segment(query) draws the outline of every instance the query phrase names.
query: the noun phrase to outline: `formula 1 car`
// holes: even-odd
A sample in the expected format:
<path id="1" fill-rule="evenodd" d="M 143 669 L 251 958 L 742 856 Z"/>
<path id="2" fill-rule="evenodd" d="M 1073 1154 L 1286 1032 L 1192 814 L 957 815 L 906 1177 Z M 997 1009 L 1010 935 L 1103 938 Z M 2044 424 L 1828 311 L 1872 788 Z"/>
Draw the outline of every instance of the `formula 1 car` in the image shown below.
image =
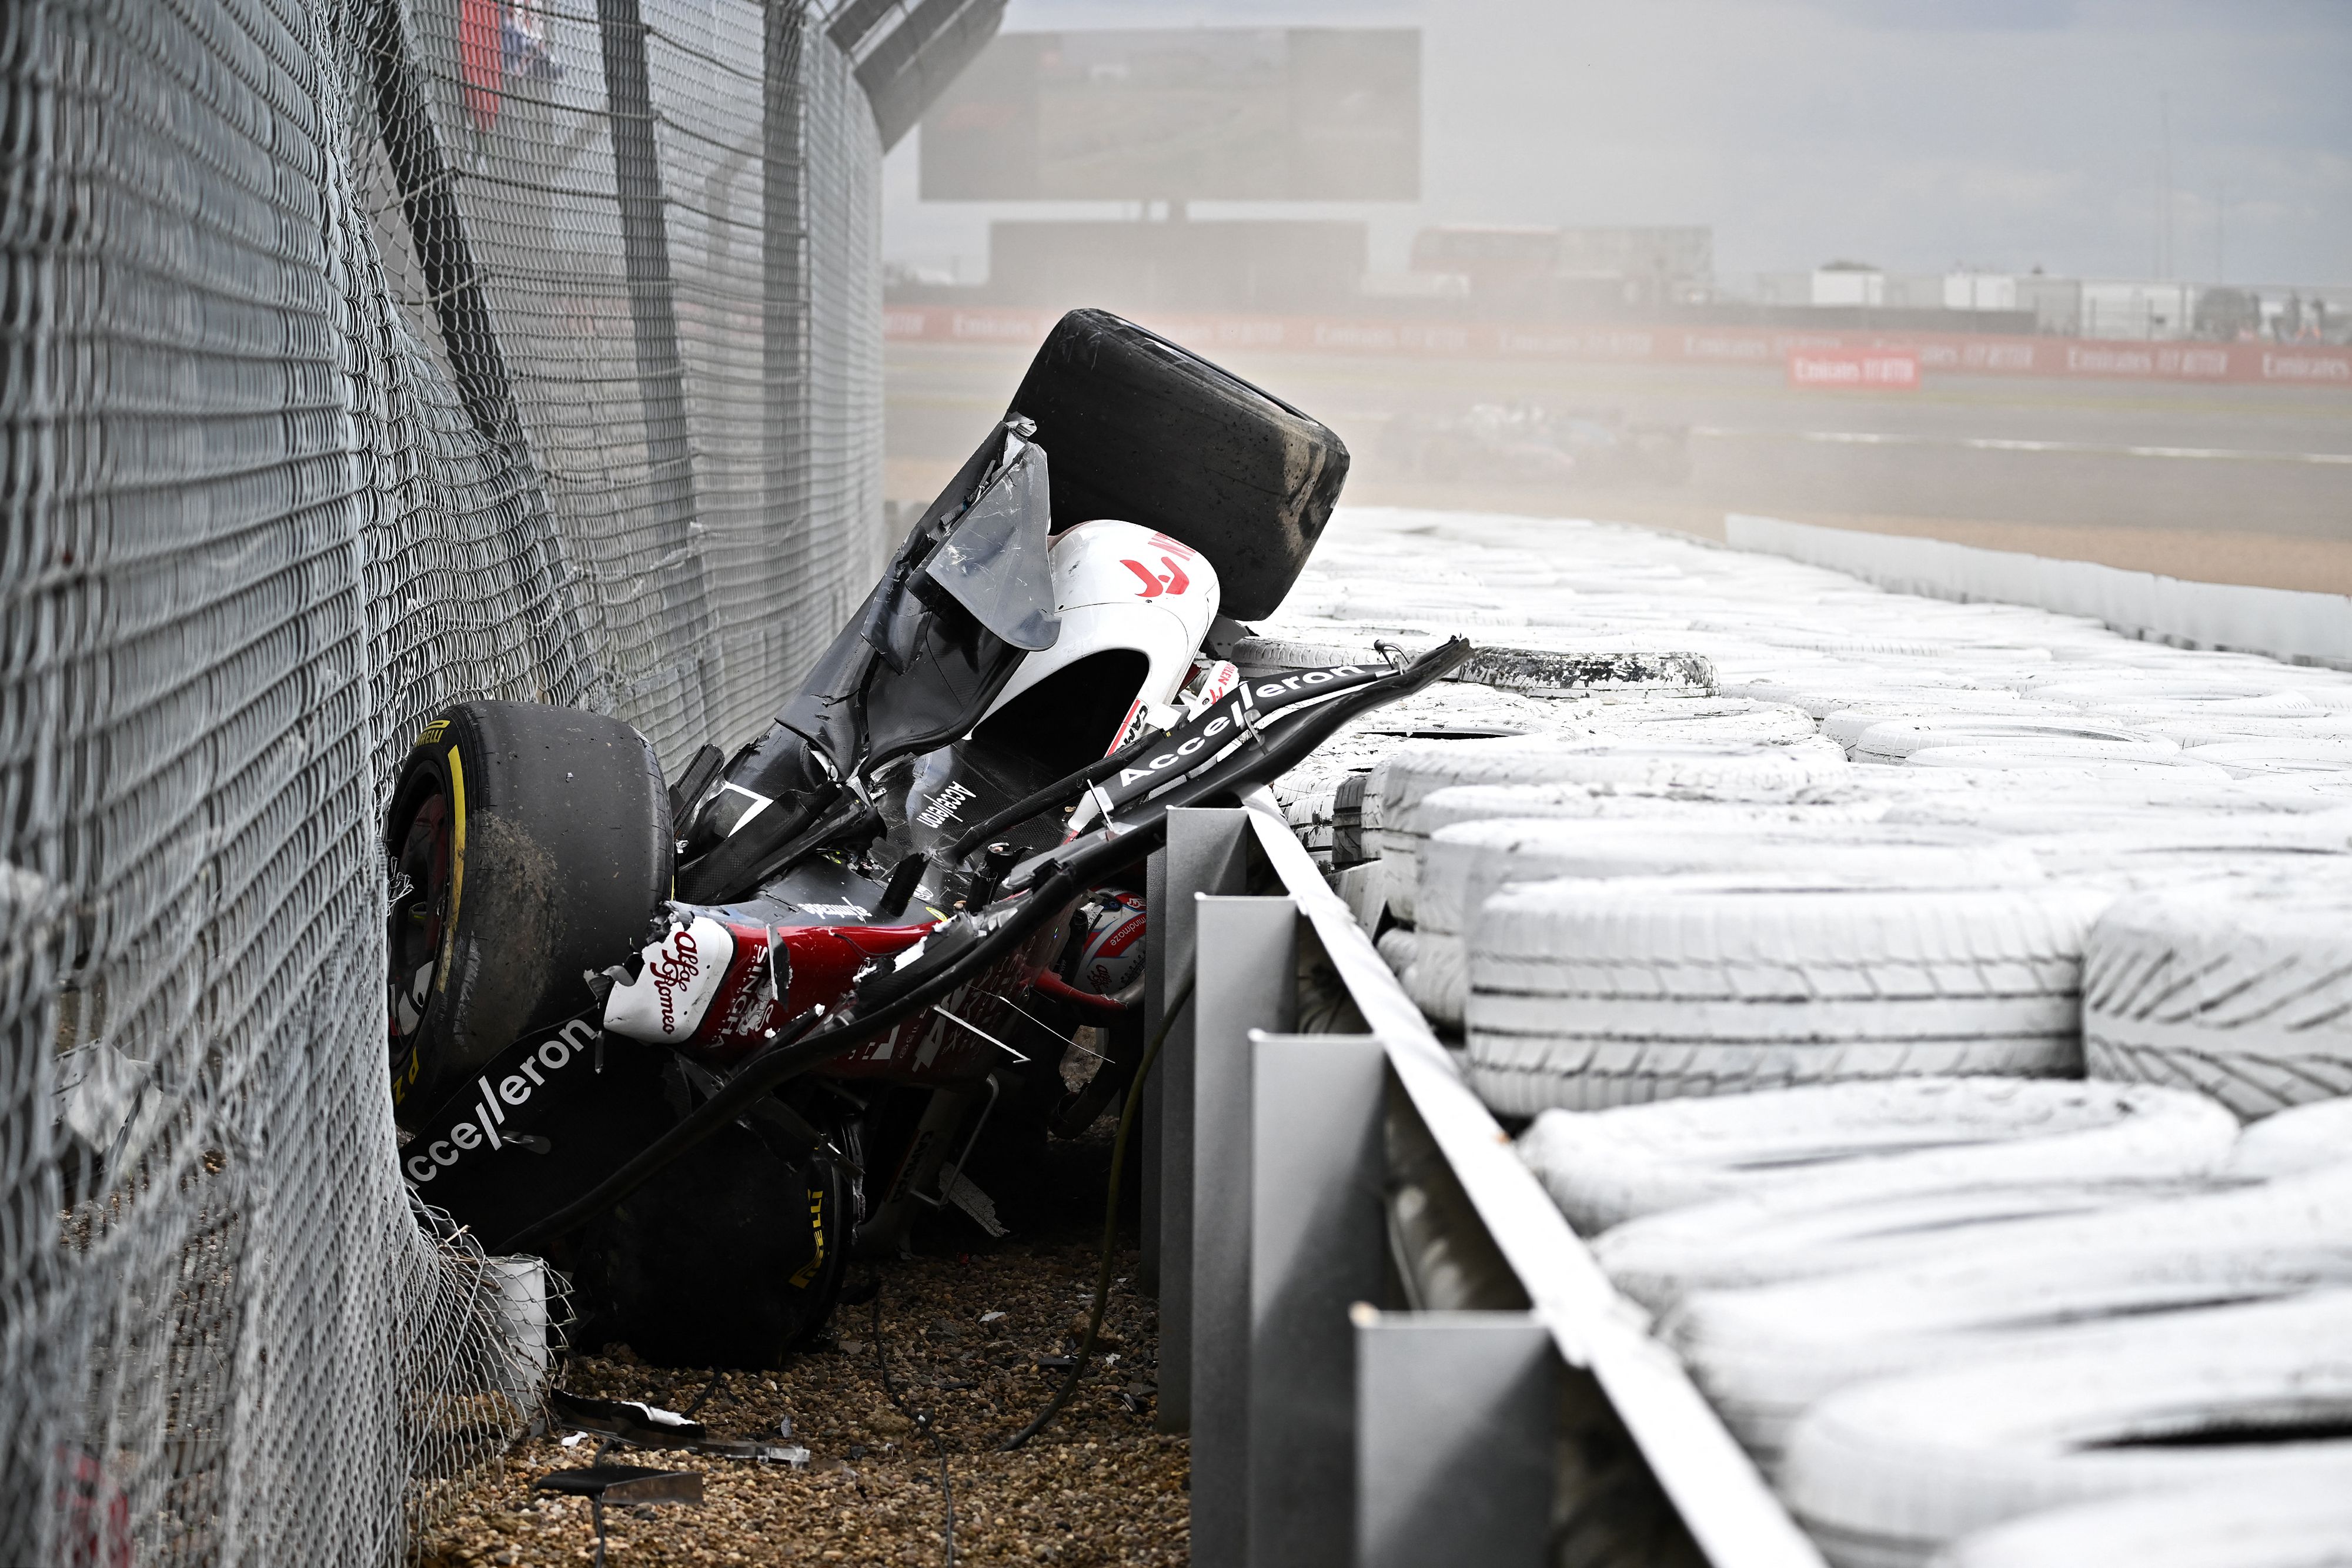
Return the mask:
<path id="1" fill-rule="evenodd" d="M 727 759 L 705 746 L 671 785 L 645 737 L 614 718 L 526 703 L 466 702 L 425 725 L 398 778 L 388 813 L 390 1061 L 404 1171 L 415 1192 L 499 1249 L 541 1251 L 572 1275 L 579 1343 L 617 1340 L 668 1364 L 765 1366 L 823 1329 L 850 1256 L 899 1249 L 916 1214 L 966 1194 L 963 1163 L 991 1116 L 1075 1134 L 1125 1090 L 1143 1051 L 1141 868 L 1174 808 L 1220 802 L 1289 769 L 1350 718 L 1433 682 L 1468 654 L 1458 641 L 1418 657 L 1244 679 L 1218 650 L 1245 629 L 1220 612 L 1270 612 L 1303 565 L 1345 478 L 1346 447 L 1309 416 L 1129 322 L 1080 310 L 1055 328 L 1002 421 L 903 539 L 873 591 L 767 732 Z"/>

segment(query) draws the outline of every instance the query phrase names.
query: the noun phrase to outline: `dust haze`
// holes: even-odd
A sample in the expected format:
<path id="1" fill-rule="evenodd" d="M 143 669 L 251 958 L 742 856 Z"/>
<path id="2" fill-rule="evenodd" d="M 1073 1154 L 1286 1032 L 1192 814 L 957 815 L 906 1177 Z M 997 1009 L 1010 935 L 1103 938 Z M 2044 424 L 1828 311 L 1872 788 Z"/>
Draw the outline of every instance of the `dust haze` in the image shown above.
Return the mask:
<path id="1" fill-rule="evenodd" d="M 1727 511 L 1942 538 L 2216 580 L 2352 592 L 2352 13 L 2329 4 L 1732 3 L 1192 5 L 1014 0 L 997 41 L 887 165 L 890 497 L 923 499 L 1018 379 L 1040 317 L 1100 304 L 1155 324 L 1332 423 L 1356 456 L 1349 501 L 1606 517 L 1718 536 Z"/>

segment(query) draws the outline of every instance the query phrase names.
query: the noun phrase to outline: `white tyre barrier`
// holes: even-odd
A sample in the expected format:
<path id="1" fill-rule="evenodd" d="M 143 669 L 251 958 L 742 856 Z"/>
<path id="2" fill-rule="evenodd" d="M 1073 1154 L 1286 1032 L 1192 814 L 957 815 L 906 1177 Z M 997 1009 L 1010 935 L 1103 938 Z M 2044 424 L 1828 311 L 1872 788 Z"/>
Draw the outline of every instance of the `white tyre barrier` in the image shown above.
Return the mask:
<path id="1" fill-rule="evenodd" d="M 2352 805 L 2352 775 L 2296 775 L 2249 777 L 2239 781 L 2240 788 L 2246 792 L 2286 800 L 2320 803 L 2332 807 Z"/>
<path id="2" fill-rule="evenodd" d="M 1500 1113 L 1521 1114 L 1842 1080 L 1955 1074 L 2074 1074 L 2080 1067 L 2078 990 L 2082 938 L 2107 900 L 2096 893 L 2056 887 L 1917 892 L 1831 886 L 1760 885 L 1760 876 L 1741 886 L 1705 878 L 1536 883 L 1506 889 L 1486 901 L 1472 929 L 1465 1019 L 1473 1087 Z"/>
<path id="3" fill-rule="evenodd" d="M 1858 662 L 1877 662 L 1912 658 L 1929 659 L 1940 664 L 1992 664 L 2028 665 L 2050 662 L 2048 648 L 2032 644 L 1942 642 L 1890 632 L 1885 636 L 1856 636 L 1835 631 L 1815 631 L 1788 624 L 1785 620 L 1746 622 L 1693 616 L 1693 629 L 1737 633 L 1768 648 L 1808 650 Z"/>
<path id="4" fill-rule="evenodd" d="M 1866 732 L 1884 724 L 1910 724 L 1934 726 L 1973 719 L 2047 718 L 2063 717 L 2067 712 L 2056 705 L 2025 702 L 2011 692 L 1966 694 L 1968 700 L 1960 700 L 1961 694 L 1943 694 L 1951 700 L 1937 703 L 1914 700 L 1866 702 L 1833 710 L 1821 716 L 1821 732 L 1851 752 Z"/>
<path id="5" fill-rule="evenodd" d="M 1995 833 L 2029 836 L 2124 831 L 2145 824 L 2153 831 L 2182 820 L 2208 826 L 2241 820 L 2285 821 L 2296 817 L 2344 810 L 2344 803 L 2299 794 L 2269 795 L 2229 783 L 2216 784 L 2150 773 L 2125 786 L 2110 780 L 2052 779 L 2048 776 L 2007 779 L 2008 792 L 1944 790 L 1890 798 L 1883 817 L 1889 823 L 1933 823 L 1976 826 Z M 1881 779 L 1912 779 L 1937 771 L 1905 769 L 1862 773 L 1866 788 Z"/>
<path id="6" fill-rule="evenodd" d="M 2223 768 L 2180 756 L 2143 752 L 2127 755 L 2084 749 L 2054 742 L 2043 745 L 1963 746 L 1928 747 L 1911 754 L 1902 761 L 1914 768 L 1958 768 L 2007 772 L 2067 772 L 2084 779 L 2106 782 L 2156 779 L 2226 784 L 2231 777 Z"/>
<path id="7" fill-rule="evenodd" d="M 2337 1474 L 2352 1457 L 2352 1438 L 2313 1435 L 2352 1428 L 2352 1291 L 2322 1291 L 2290 1301 L 2220 1308 L 2088 1331 L 2068 1350 L 1857 1385 L 1809 1409 L 1792 1429 L 1782 1474 L 1784 1498 L 1835 1568 L 1915 1568 L 1968 1532 L 2063 1504 L 2199 1485 Z"/>
<path id="8" fill-rule="evenodd" d="M 1456 742 L 1409 742 L 1391 750 L 1372 770 L 1367 791 L 1367 814 L 1378 801 L 1378 846 L 1386 859 L 1391 844 L 1407 851 L 1413 810 L 1423 798 L 1442 789 L 1465 785 L 1553 785 L 1625 793 L 1680 795 L 1696 799 L 1781 802 L 1798 791 L 1833 783 L 1851 772 L 1843 756 L 1833 745 L 1817 737 L 1794 746 L 1770 748 L 1598 740 L 1543 742 L 1515 737 Z M 1401 863 L 1391 868 L 1391 900 L 1400 918 L 1411 919 L 1418 867 Z"/>
<path id="9" fill-rule="evenodd" d="M 2183 1490 L 2136 1494 L 2032 1514 L 1961 1537 L 1931 1559 L 1931 1568 L 2081 1568 L 2098 1563 L 2131 1564 L 2131 1568 L 2344 1568 L 2352 1563 L 2352 1459 L 2338 1465 L 2321 1465 L 2289 1477 L 2258 1479 L 2244 1478 Z"/>
<path id="10" fill-rule="evenodd" d="M 2038 856 L 2052 879 L 2109 893 L 2119 897 L 2174 894 L 2191 886 L 2210 887 L 2218 894 L 2228 888 L 2245 889 L 2289 879 L 2341 874 L 2347 857 L 2339 851 L 2316 852 L 2288 848 L 2187 849 L 2158 844 L 2120 852 L 2096 854 L 2071 848 L 2053 849 Z"/>
<path id="11" fill-rule="evenodd" d="M 1517 1141 L 1521 1155 L 1580 1234 L 1595 1235 L 1641 1217 L 1743 1195 L 1783 1194 L 1779 1201 L 1797 1205 L 1996 1184 L 2046 1183 L 2202 1173 L 2228 1155 L 2237 1134 L 2234 1118 L 2203 1096 L 2141 1086 L 1995 1078 L 1922 1078 L 1792 1089 L 1588 1112 L 1546 1111 Z"/>
<path id="12" fill-rule="evenodd" d="M 1738 699 L 1713 699 L 1601 705 L 1585 718 L 1586 727 L 1595 735 L 1680 745 L 1789 746 L 1815 739 L 1819 730 L 1811 716 L 1793 706 Z"/>
<path id="13" fill-rule="evenodd" d="M 1980 1238 L 2032 1233 L 2026 1228 L 2211 1192 L 2218 1153 L 2200 1163 L 2194 1148 L 2160 1162 L 2168 1169 L 2077 1182 L 2004 1184 L 1880 1197 L 1849 1186 L 1839 1197 L 1788 1190 L 1739 1197 L 1644 1217 L 1607 1230 L 1594 1243 L 1595 1255 L 1621 1293 L 1654 1312 L 1664 1312 L 1691 1293 L 1712 1290 L 1738 1290 L 1932 1260 Z"/>
<path id="14" fill-rule="evenodd" d="M 1376 943 L 1377 951 L 1392 971 L 1402 976 L 1410 971 L 1418 960 L 1419 933 L 1409 927 L 1393 927 L 1380 936 Z"/>
<path id="15" fill-rule="evenodd" d="M 2352 1163 L 2352 1096 L 2320 1101 L 2277 1113 L 2245 1126 L 2224 1166 L 2224 1174 L 2232 1178 L 2269 1180 Z"/>
<path id="16" fill-rule="evenodd" d="M 1370 713 L 1345 727 L 1321 747 L 1271 785 L 1277 800 L 1287 801 L 1330 790 L 1351 776 L 1366 776 L 1381 758 L 1410 739 L 1453 744 L 1474 738 L 1516 739 L 1535 744 L 1585 738 L 1575 720 L 1576 706 L 1472 686 L 1441 685 Z"/>
<path id="17" fill-rule="evenodd" d="M 2352 1286 L 2352 1170 L 2338 1169 L 2323 1178 L 2265 1184 L 2252 1190 L 2145 1205 L 2105 1215 L 2013 1225 L 1957 1243 L 1925 1261 L 1750 1289 L 1696 1291 L 1682 1298 L 1661 1329 L 1743 1444 L 1767 1467 L 1777 1464 L 1790 1425 L 1808 1407 L 1843 1385 L 1984 1356 L 2063 1347 L 2092 1323 Z"/>
<path id="18" fill-rule="evenodd" d="M 2352 1092 L 2352 876 L 2336 875 L 2120 901 L 2094 926 L 2086 940 L 2084 989 L 2086 1066 L 2097 1077 L 2180 1084 L 2210 1093 L 2249 1120 L 2304 1103 Z"/>
<path id="19" fill-rule="evenodd" d="M 1539 696 L 1583 695 L 1597 692 L 1704 694 L 1712 686 L 1712 672 L 1704 657 L 1678 653 L 1580 653 L 1480 643 L 1466 664 L 1447 676 L 1446 680 Z M 1326 667 L 1352 663 L 1386 664 L 1389 657 L 1374 644 L 1387 641 L 1409 656 L 1426 651 L 1433 641 L 1421 632 L 1402 632 L 1391 638 L 1370 632 L 1352 634 L 1334 626 L 1324 637 L 1242 637 L 1231 643 L 1225 655 L 1244 672 Z"/>
<path id="20" fill-rule="evenodd" d="M 2352 738 L 2352 714 L 2315 708 L 2310 716 L 2298 718 L 2242 716 L 2199 712 L 2185 717 L 2178 709 L 2159 716 L 2132 716 L 2128 721 L 2150 733 L 2164 736 L 2185 748 L 2260 739 L 2300 740 Z"/>
<path id="21" fill-rule="evenodd" d="M 1406 989 L 1433 1021 L 1457 1028 L 1463 1021 L 1467 986 L 1464 931 L 1487 897 L 1505 885 L 1563 878 L 1608 879 L 1685 873 L 1817 873 L 1858 885 L 1908 888 L 2011 886 L 2043 880 L 2038 863 L 2025 848 L 1963 830 L 1868 831 L 1851 824 L 1775 824 L 1693 818 L 1669 825 L 1624 820 L 1557 821 L 1519 819 L 1454 825 L 1435 832 L 1423 850 L 1415 919 L 1423 937 L 1417 968 L 1404 977 Z"/>
<path id="22" fill-rule="evenodd" d="M 2087 812 L 2078 812 L 2070 826 L 2015 832 L 2014 840 L 2041 855 L 2063 853 L 2126 855 L 2152 852 L 2296 852 L 2325 855 L 2352 851 L 2352 811 L 2342 809 L 2305 812 L 2242 812 L 2224 814 L 2149 808 L 2119 812 L 2111 803 L 2103 823 Z"/>
<path id="23" fill-rule="evenodd" d="M 1779 679 L 1754 682 L 1738 689 L 1737 695 L 1784 704 L 1806 713 L 1819 722 L 1838 712 L 1867 707 L 1907 707 L 1931 713 L 1944 710 L 2000 712 L 2011 711 L 2022 701 L 2018 693 L 2004 686 L 1971 686 L 1956 679 L 1948 684 L 1927 684 L 1916 680 L 1898 685 L 1891 679 L 1874 681 L 1840 672 L 1842 679 L 1809 684 Z"/>
<path id="24" fill-rule="evenodd" d="M 1894 720 L 1866 727 L 1851 742 L 1853 758 L 1897 761 L 1931 747 L 2000 747 L 2028 752 L 2041 747 L 2063 748 L 2074 755 L 2124 759 L 2172 754 L 2179 748 L 2169 740 L 2120 725 L 2105 725 L 2080 718 L 1956 715 L 1933 720 Z"/>
<path id="25" fill-rule="evenodd" d="M 1374 799 L 1367 797 L 1367 843 L 1375 841 L 1393 893 L 1391 904 L 1400 918 L 1417 921 L 1420 869 L 1430 836 L 1459 823 L 1507 818 L 1641 821 L 1666 821 L 1748 825 L 1765 830 L 1780 824 L 1862 824 L 1874 821 L 1887 811 L 1886 800 L 1877 792 L 1864 793 L 1842 783 L 1787 790 L 1775 799 L 1717 800 L 1701 793 L 1629 790 L 1610 785 L 1455 786 L 1423 797 L 1403 824 L 1385 824 L 1374 820 Z"/>
<path id="26" fill-rule="evenodd" d="M 2036 682 L 2032 689 L 2036 699 L 2065 703 L 2089 712 L 2130 711 L 2115 716 L 2132 718 L 2165 713 L 2173 716 L 2236 714 L 2273 716 L 2320 712 L 2318 706 L 2298 692 L 2275 688 L 2265 683 L 2109 678 Z"/>
<path id="27" fill-rule="evenodd" d="M 2330 712 L 2300 691 L 2282 690 L 2246 695 L 2177 693 L 2142 687 L 2076 692 L 2062 686 L 2037 688 L 2036 696 L 2043 700 L 2074 703 L 2086 712 L 2131 722 L 2151 719 L 2177 720 L 2191 718 L 2309 721 L 2323 720 Z"/>
<path id="28" fill-rule="evenodd" d="M 2352 775 L 2352 737 L 2314 737 L 2298 739 L 2278 738 L 2243 739 L 2190 747 L 2183 754 L 2192 759 L 2220 767 L 2233 777 L 2304 774 Z"/>

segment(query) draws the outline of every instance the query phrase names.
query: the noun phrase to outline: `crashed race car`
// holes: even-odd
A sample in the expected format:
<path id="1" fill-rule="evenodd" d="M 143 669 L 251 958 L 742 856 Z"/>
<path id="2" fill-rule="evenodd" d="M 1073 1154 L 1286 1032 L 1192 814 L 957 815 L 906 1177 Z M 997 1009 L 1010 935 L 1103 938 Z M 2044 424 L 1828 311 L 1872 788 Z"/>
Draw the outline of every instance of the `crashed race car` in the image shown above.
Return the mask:
<path id="1" fill-rule="evenodd" d="M 1144 1053 L 1142 866 L 1174 808 L 1221 803 L 1289 769 L 1353 717 L 1428 685 L 1468 655 L 1458 641 L 1416 657 L 1244 679 L 1218 651 L 1281 601 L 1332 509 L 1349 461 L 1340 440 L 1309 416 L 1142 329 L 1101 312 L 1073 311 L 1048 338 L 1003 418 L 899 544 L 879 582 L 765 734 L 727 758 L 707 745 L 671 783 L 646 738 L 617 719 L 534 704 L 466 702 L 425 725 L 398 777 L 387 816 L 390 1064 L 404 1173 L 416 1193 L 499 1250 L 541 1252 L 571 1276 L 577 1343 L 621 1342 L 670 1364 L 766 1366 L 823 1329 L 851 1257 L 898 1251 L 918 1212 L 971 1197 L 962 1165 L 992 1117 L 1075 1136 L 1126 1090 Z M 1093 1068 L 1073 1089 L 1065 1057 Z"/>

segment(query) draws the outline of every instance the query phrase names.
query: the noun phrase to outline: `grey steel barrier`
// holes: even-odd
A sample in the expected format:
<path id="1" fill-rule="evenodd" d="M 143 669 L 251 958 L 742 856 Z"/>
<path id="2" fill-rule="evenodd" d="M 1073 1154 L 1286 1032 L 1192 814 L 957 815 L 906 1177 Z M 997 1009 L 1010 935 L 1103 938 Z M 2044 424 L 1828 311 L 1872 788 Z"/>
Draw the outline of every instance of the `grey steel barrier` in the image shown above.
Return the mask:
<path id="1" fill-rule="evenodd" d="M 1147 993 L 1152 1029 L 1190 975 L 1195 998 L 1171 1030 L 1145 1105 L 1143 1275 L 1160 1299 L 1160 1426 L 1192 1436 L 1192 1553 L 1196 1563 L 1261 1568 L 1706 1563 L 1717 1568 L 1822 1568 L 1822 1561 L 1638 1310 L 1617 1294 L 1399 986 L 1348 904 L 1328 883 L 1263 789 L 1239 809 L 1178 810 L 1149 876 L 1155 932 Z"/>

